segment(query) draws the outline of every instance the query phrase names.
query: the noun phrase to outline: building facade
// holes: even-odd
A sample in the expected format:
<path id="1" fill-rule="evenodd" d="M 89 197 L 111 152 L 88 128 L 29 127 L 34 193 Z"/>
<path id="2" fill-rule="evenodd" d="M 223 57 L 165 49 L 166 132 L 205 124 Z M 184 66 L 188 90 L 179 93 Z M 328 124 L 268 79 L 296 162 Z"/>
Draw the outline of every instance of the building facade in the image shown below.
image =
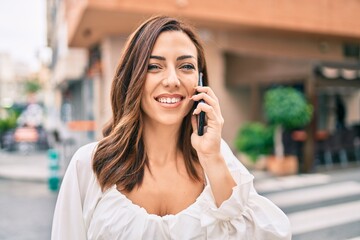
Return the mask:
<path id="1" fill-rule="evenodd" d="M 243 1 L 224 0 L 220 1 L 159 0 L 155 1 L 105 0 L 66 0 L 64 13 L 67 24 L 67 39 L 70 47 L 87 49 L 89 54 L 87 70 L 83 77 L 92 81 L 94 101 L 92 110 L 96 125 L 95 135 L 97 139 L 101 137 L 101 128 L 110 117 L 110 107 L 109 96 L 110 86 L 120 54 L 128 36 L 142 21 L 153 15 L 162 14 L 180 17 L 197 28 L 205 45 L 205 51 L 209 70 L 210 84 L 219 98 L 225 122 L 223 136 L 232 146 L 238 130 L 243 123 L 250 121 L 266 121 L 262 109 L 263 93 L 273 85 L 284 85 L 293 86 L 304 92 L 315 107 L 315 116 L 307 130 L 308 134 L 308 153 L 314 152 L 317 130 L 333 131 L 336 127 L 334 121 L 334 103 L 335 95 L 341 95 L 349 113 L 346 118 L 346 124 L 351 125 L 358 124 L 360 120 L 359 104 L 360 100 L 358 67 L 359 57 L 358 51 L 360 36 L 360 1 L 349 1 L 345 4 L 339 0 L 317 1 L 306 0 L 298 3 L 272 0 L 258 1 L 251 0 Z M 351 69 L 357 71 L 355 81 L 347 81 L 340 77 L 332 78 L 325 78 L 317 73 L 334 66 L 340 69 Z M 314 162 L 309 158 L 305 162 L 305 170 L 309 170 Z"/>
<path id="2" fill-rule="evenodd" d="M 51 50 L 51 60 L 48 65 L 51 72 L 49 82 L 48 101 L 48 122 L 47 127 L 50 133 L 54 133 L 58 141 L 65 145 L 71 145 L 68 155 L 71 155 L 76 148 L 95 139 L 94 134 L 93 99 L 93 82 L 88 78 L 86 73 L 88 64 L 88 49 L 79 47 L 70 47 L 68 43 L 68 25 L 66 15 L 66 5 L 64 1 L 55 0 L 51 0 L 47 2 L 47 38 L 48 46 Z"/>

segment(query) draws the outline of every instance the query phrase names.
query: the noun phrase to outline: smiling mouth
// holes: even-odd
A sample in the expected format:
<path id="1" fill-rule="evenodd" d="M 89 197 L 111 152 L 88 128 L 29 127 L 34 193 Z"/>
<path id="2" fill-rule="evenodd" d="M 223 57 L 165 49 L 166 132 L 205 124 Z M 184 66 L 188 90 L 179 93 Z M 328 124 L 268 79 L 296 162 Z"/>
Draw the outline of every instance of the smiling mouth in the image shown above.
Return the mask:
<path id="1" fill-rule="evenodd" d="M 159 97 L 161 98 L 156 98 L 156 101 L 161 102 L 159 103 L 173 104 L 180 102 L 183 98 L 181 97 L 171 97 L 173 98 L 167 97 Z"/>

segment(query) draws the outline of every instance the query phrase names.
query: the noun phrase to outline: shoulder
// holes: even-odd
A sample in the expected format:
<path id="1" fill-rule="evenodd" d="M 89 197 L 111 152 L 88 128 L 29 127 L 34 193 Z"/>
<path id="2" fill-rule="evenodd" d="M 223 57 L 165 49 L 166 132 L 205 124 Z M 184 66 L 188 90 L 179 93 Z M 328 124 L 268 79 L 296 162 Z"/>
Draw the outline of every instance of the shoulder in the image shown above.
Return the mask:
<path id="1" fill-rule="evenodd" d="M 81 163 L 79 164 L 85 164 L 90 160 L 92 159 L 98 145 L 98 142 L 94 142 L 84 145 L 77 150 L 73 156 L 73 157 L 72 161 L 76 161 Z"/>
<path id="2" fill-rule="evenodd" d="M 61 187 L 58 199 L 61 199 L 61 202 L 67 202 L 73 204 L 75 204 L 69 208 L 76 208 L 76 204 L 81 203 L 80 209 L 84 207 L 83 203 L 84 204 L 88 196 L 92 199 L 98 196 L 101 192 L 100 188 L 97 183 L 96 177 L 92 169 L 92 159 L 98 143 L 93 143 L 87 144 L 79 148 L 74 154 L 66 170 L 66 172 L 62 180 Z M 60 204 L 59 206 L 66 207 L 70 206 Z M 79 202 L 73 200 L 77 198 L 79 196 Z"/>
<path id="3" fill-rule="evenodd" d="M 98 145 L 98 142 L 92 142 L 81 147 L 75 152 L 71 160 L 68 168 L 70 169 L 74 169 L 76 172 L 78 176 L 79 176 L 83 175 L 84 177 L 92 174 L 92 159 Z"/>

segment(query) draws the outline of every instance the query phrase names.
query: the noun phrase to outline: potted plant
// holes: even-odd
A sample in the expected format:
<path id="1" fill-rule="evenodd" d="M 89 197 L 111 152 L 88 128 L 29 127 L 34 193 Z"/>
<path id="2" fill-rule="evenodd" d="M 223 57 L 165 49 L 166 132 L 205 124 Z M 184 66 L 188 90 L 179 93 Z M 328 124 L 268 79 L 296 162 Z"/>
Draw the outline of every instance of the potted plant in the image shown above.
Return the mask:
<path id="1" fill-rule="evenodd" d="M 14 130 L 17 124 L 17 122 L 18 114 L 13 110 L 10 108 L 3 108 L 5 109 L 0 109 L 0 147 L 3 148 L 4 148 L 4 139 L 7 134 L 8 136 L 9 131 Z"/>
<path id="2" fill-rule="evenodd" d="M 266 165 L 263 156 L 271 153 L 273 146 L 273 132 L 270 128 L 263 124 L 259 122 L 251 122 L 243 125 L 239 130 L 235 140 L 235 146 L 237 150 L 240 154 L 240 160 L 246 167 L 261 170 L 265 169 Z"/>
<path id="3" fill-rule="evenodd" d="M 284 156 L 284 147 L 282 138 L 284 129 L 291 129 L 303 127 L 310 122 L 312 116 L 313 108 L 306 100 L 303 94 L 297 90 L 291 87 L 279 87 L 268 90 L 265 94 L 265 98 L 264 107 L 266 116 L 270 124 L 273 124 L 274 128 L 274 144 L 275 148 L 274 150 L 275 156 L 267 159 L 267 167 L 269 171 L 277 175 L 284 175 L 297 173 L 298 169 L 298 160 L 296 156 Z"/>
<path id="4" fill-rule="evenodd" d="M 35 79 L 33 80 L 29 80 L 25 82 L 25 93 L 28 94 L 35 94 L 41 90 L 41 84 L 37 81 L 39 80 Z"/>

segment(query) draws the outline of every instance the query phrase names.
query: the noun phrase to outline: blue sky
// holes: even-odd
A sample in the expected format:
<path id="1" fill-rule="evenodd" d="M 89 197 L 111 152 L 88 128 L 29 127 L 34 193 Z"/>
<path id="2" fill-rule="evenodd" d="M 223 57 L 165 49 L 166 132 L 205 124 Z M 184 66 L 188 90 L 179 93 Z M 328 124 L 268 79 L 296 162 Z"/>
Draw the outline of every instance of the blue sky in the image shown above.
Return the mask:
<path id="1" fill-rule="evenodd" d="M 38 50 L 46 45 L 46 15 L 45 0 L 0 0 L 0 52 L 6 52 L 10 54 L 15 61 L 20 61 L 28 63 L 33 70 L 37 67 L 37 60 L 36 55 Z"/>

